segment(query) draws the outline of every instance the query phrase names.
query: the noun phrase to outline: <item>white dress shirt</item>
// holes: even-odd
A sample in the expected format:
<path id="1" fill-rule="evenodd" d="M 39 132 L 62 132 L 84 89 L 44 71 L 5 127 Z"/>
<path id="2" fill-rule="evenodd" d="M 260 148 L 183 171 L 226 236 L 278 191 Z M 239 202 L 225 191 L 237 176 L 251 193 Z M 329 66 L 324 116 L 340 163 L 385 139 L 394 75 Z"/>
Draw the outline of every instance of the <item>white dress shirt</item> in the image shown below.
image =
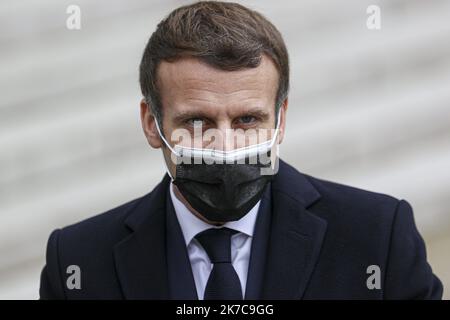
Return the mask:
<path id="1" fill-rule="evenodd" d="M 207 254 L 195 237 L 199 233 L 207 229 L 214 228 L 219 228 L 205 222 L 197 217 L 178 199 L 174 193 L 172 182 L 170 188 L 171 199 L 184 237 L 191 265 L 197 293 L 199 299 L 203 300 L 206 285 L 213 266 Z M 256 219 L 260 204 L 260 200 L 246 215 L 239 220 L 225 223 L 222 227 L 226 227 L 238 231 L 238 233 L 234 234 L 231 239 L 231 254 L 232 264 L 237 273 L 240 280 L 243 296 L 245 293 L 252 240 Z"/>

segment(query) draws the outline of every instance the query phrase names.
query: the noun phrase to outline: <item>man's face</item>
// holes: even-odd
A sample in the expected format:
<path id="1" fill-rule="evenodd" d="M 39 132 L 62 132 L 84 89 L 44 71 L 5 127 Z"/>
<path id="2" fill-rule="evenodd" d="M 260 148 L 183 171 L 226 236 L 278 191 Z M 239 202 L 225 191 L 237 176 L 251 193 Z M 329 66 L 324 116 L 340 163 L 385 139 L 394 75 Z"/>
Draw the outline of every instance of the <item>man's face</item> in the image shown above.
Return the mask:
<path id="1" fill-rule="evenodd" d="M 254 134 L 265 129 L 270 133 L 274 127 L 276 118 L 275 109 L 275 102 L 278 84 L 278 71 L 270 58 L 263 56 L 259 67 L 230 71 L 219 70 L 195 58 L 186 58 L 171 62 L 161 62 L 158 69 L 158 83 L 163 111 L 162 130 L 165 137 L 172 146 L 176 144 L 186 145 L 186 139 L 179 141 L 172 141 L 171 137 L 176 136 L 175 131 L 189 132 L 191 137 L 210 131 L 222 133 L 221 138 L 205 139 L 202 147 L 208 146 L 221 150 L 232 150 L 252 143 Z M 147 105 L 142 101 L 141 106 L 141 115 L 143 128 L 150 145 L 155 148 L 163 147 L 163 143 L 159 136 L 155 125 L 155 121 Z M 284 130 L 287 101 L 284 102 L 281 112 L 279 142 L 281 142 Z M 164 155 L 171 173 L 175 173 L 175 164 L 170 161 L 171 157 L 169 148 L 163 148 Z M 231 130 L 237 130 L 237 135 L 242 134 L 245 139 L 231 138 L 226 132 Z"/>

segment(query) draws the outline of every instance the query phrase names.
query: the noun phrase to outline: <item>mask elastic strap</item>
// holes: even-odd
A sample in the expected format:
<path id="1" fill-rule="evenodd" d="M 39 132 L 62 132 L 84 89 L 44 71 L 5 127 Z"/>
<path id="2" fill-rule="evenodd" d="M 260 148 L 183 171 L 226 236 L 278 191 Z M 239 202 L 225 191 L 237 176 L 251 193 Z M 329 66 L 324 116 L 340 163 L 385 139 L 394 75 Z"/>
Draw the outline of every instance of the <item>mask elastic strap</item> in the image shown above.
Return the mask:
<path id="1" fill-rule="evenodd" d="M 274 137 L 273 137 L 271 142 L 269 146 L 269 148 L 272 148 L 277 138 L 279 131 L 280 125 L 281 113 L 281 109 L 280 107 L 277 118 L 277 122 L 275 130 Z"/>
<path id="2" fill-rule="evenodd" d="M 165 138 L 160 129 L 158 122 L 158 121 L 155 117 L 155 122 L 157 130 L 159 134 L 159 135 L 165 144 L 169 149 L 169 150 L 177 156 L 181 156 L 180 155 L 177 151 L 173 149 Z"/>
<path id="3" fill-rule="evenodd" d="M 157 130 L 161 139 L 163 140 L 164 144 L 168 147 L 171 152 L 178 156 L 180 155 L 172 148 L 168 142 L 164 137 L 158 123 L 158 120 L 154 117 Z M 172 183 L 174 180 L 174 178 L 170 172 L 165 159 L 164 160 L 163 158 L 164 165 L 168 174 L 171 179 Z M 164 154 L 163 157 L 164 158 Z"/>
<path id="4" fill-rule="evenodd" d="M 171 183 L 172 182 L 174 181 L 174 177 L 172 175 L 169 170 L 166 162 L 165 159 L 164 160 L 163 158 L 164 165 L 166 169 L 167 173 L 171 179 Z M 164 158 L 164 154 L 163 157 Z"/>

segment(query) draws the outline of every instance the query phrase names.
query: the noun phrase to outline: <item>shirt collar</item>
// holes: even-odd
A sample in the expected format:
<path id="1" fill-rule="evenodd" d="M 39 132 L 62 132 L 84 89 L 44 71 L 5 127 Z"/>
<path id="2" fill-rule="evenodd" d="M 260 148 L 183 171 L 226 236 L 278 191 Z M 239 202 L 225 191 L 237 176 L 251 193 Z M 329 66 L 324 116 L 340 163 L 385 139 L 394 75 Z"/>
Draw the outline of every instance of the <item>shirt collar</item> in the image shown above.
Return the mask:
<path id="1" fill-rule="evenodd" d="M 179 222 L 186 244 L 189 245 L 193 238 L 199 233 L 205 230 L 216 227 L 216 226 L 211 225 L 200 219 L 190 212 L 188 208 L 177 198 L 173 190 L 173 184 L 170 182 L 170 194 L 177 218 Z M 226 227 L 240 232 L 250 237 L 253 236 L 256 219 L 261 200 L 246 214 L 246 215 L 239 220 L 225 223 L 222 227 Z"/>

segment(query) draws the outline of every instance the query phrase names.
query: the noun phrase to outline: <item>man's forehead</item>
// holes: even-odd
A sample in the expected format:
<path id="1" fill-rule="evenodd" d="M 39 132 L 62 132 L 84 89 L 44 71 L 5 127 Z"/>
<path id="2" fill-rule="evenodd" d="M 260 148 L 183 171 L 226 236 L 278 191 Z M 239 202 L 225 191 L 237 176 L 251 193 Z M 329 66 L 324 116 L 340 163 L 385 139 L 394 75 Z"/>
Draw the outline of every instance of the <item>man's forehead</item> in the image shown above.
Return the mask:
<path id="1" fill-rule="evenodd" d="M 240 89 L 259 89 L 268 90 L 278 85 L 278 72 L 274 64 L 271 59 L 263 55 L 260 65 L 254 68 L 247 68 L 231 71 L 218 69 L 197 58 L 182 58 L 172 62 L 162 61 L 158 68 L 158 82 L 160 86 L 160 90 L 171 89 L 193 90 L 200 89 L 215 91 L 226 94 L 232 94 Z"/>

